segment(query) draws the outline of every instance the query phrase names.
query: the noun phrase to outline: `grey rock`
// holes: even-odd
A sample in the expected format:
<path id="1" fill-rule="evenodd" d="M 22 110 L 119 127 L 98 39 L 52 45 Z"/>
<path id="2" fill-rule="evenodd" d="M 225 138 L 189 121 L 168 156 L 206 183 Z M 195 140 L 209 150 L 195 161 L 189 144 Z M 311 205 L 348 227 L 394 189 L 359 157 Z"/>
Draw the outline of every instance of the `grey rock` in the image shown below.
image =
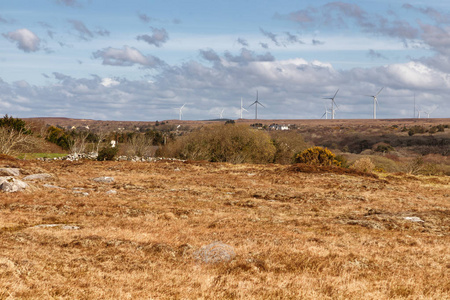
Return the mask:
<path id="1" fill-rule="evenodd" d="M 102 176 L 104 177 L 98 177 L 93 179 L 94 181 L 104 183 L 109 183 L 114 182 L 114 178 L 112 177 Z"/>
<path id="2" fill-rule="evenodd" d="M 52 177 L 52 175 L 45 173 L 38 173 L 40 174 L 35 174 L 29 175 L 24 177 L 23 180 L 27 181 L 40 180 L 44 180 Z"/>
<path id="3" fill-rule="evenodd" d="M 21 191 L 29 186 L 28 185 L 28 184 L 20 180 L 16 179 L 12 177 L 0 177 L 0 190 L 4 191 L 5 192 L 16 192 Z"/>
<path id="4" fill-rule="evenodd" d="M 18 168 L 0 168 L 0 175 L 7 176 L 20 176 L 20 169 Z"/>
<path id="5" fill-rule="evenodd" d="M 64 190 L 65 188 L 60 187 L 53 185 L 47 184 L 42 185 L 47 188 L 57 189 L 61 189 Z"/>
<path id="6" fill-rule="evenodd" d="M 202 247 L 193 254 L 195 260 L 205 263 L 214 263 L 227 262 L 233 259 L 236 255 L 233 247 L 229 245 L 225 244 L 221 242 L 216 242 Z"/>
<path id="7" fill-rule="evenodd" d="M 423 220 L 418 217 L 404 217 L 405 220 L 413 222 L 424 222 L 424 220 Z"/>
<path id="8" fill-rule="evenodd" d="M 117 191 L 116 190 L 110 190 L 105 193 L 109 195 L 113 195 L 117 194 Z"/>

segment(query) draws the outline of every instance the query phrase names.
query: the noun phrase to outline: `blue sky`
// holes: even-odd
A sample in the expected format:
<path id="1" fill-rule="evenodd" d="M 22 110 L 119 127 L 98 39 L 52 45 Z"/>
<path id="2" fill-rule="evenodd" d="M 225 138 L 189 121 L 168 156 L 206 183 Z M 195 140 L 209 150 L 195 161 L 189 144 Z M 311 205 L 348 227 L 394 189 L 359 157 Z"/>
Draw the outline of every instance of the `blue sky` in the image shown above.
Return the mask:
<path id="1" fill-rule="evenodd" d="M 450 117 L 450 4 L 439 1 L 256 1 L 252 0 L 182 1 L 167 0 L 163 1 L 137 0 L 121 1 L 83 0 L 0 1 L 0 113 L 21 117 L 64 117 L 109 120 L 130 120 L 153 121 L 179 118 L 178 108 L 184 104 L 183 119 L 217 119 L 222 111 L 225 118 L 238 118 L 241 98 L 248 110 L 242 117 L 252 119 L 255 113 L 249 107 L 259 92 L 259 101 L 265 105 L 257 112 L 260 119 L 319 119 L 330 106 L 330 98 L 339 89 L 336 99 L 336 119 L 373 118 L 373 95 L 384 87 L 378 98 L 377 118 L 408 118 L 414 116 L 414 97 L 422 117 Z"/>

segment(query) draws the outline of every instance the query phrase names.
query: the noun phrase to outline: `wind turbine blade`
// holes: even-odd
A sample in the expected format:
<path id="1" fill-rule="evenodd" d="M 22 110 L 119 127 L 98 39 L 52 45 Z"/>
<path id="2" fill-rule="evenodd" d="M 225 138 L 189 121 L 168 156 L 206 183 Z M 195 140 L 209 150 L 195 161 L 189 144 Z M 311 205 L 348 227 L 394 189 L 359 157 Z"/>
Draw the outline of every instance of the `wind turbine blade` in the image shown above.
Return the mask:
<path id="1" fill-rule="evenodd" d="M 266 108 L 264 105 L 259 102 L 258 103 L 258 104 L 265 108 Z"/>
<path id="2" fill-rule="evenodd" d="M 333 98 L 332 101 L 336 107 L 337 108 L 339 108 L 337 104 L 334 100 Z"/>
<path id="3" fill-rule="evenodd" d="M 332 99 L 334 100 L 334 99 L 339 91 L 339 88 L 334 95 Z"/>
<path id="4" fill-rule="evenodd" d="M 378 96 L 384 88 L 383 86 L 380 90 L 375 96 Z"/>
<path id="5" fill-rule="evenodd" d="M 321 117 L 321 120 L 327 113 L 326 111 Z"/>

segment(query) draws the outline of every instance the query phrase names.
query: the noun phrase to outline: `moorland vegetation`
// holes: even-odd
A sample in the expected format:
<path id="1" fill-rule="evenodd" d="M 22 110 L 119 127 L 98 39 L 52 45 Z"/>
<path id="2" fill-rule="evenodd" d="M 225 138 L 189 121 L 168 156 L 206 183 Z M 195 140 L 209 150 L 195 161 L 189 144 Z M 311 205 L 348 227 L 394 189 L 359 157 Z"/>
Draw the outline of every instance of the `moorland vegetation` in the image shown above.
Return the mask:
<path id="1" fill-rule="evenodd" d="M 251 126 L 235 123 L 183 128 L 166 123 L 132 130 L 103 131 L 98 129 L 52 127 L 40 122 L 25 122 L 6 116 L 0 132 L 23 137 L 9 147 L 9 155 L 0 154 L 0 173 L 16 172 L 15 179 L 25 180 L 30 175 L 47 175 L 31 177 L 25 190 L 13 193 L 0 192 L 0 299 L 450 299 L 450 293 L 450 233 L 450 183 L 446 148 L 449 130 L 443 125 L 443 131 L 409 134 L 409 130 L 387 128 L 364 132 L 336 126 L 312 128 L 299 127 L 288 131 L 270 131 L 268 126 Z M 98 152 L 97 159 L 61 160 L 54 157 L 79 151 Z M 139 162 L 133 157 L 157 155 L 180 158 Z M 351 152 L 356 135 L 368 141 Z M 396 139 L 406 140 L 406 145 L 395 143 Z M 434 139 L 438 144 L 419 144 Z M 116 147 L 111 147 L 111 140 L 117 141 Z M 219 256 L 217 249 L 227 252 Z"/>

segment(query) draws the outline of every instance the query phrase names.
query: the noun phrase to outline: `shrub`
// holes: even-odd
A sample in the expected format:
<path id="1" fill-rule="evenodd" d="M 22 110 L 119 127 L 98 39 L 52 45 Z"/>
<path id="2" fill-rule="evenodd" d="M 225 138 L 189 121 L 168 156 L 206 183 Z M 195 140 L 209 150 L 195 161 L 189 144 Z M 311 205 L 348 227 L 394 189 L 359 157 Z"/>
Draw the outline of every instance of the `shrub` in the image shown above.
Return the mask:
<path id="1" fill-rule="evenodd" d="M 275 148 L 268 134 L 262 131 L 254 130 L 244 125 L 226 124 L 228 125 L 219 125 L 207 126 L 196 130 L 184 136 L 180 137 L 175 141 L 168 144 L 158 153 L 162 156 L 175 157 L 183 159 L 201 160 L 205 160 L 213 162 L 248 163 L 265 163 L 272 162 L 275 154 Z"/>
<path id="2" fill-rule="evenodd" d="M 352 166 L 351 167 L 359 171 L 366 172 L 371 172 L 374 170 L 375 166 L 371 159 L 368 157 L 363 157 L 354 162 Z"/>
<path id="3" fill-rule="evenodd" d="M 295 131 L 271 131 L 270 134 L 273 143 L 276 149 L 274 160 L 275 163 L 284 164 L 292 164 L 295 154 L 307 149 L 307 145 L 303 138 L 301 134 Z"/>
<path id="4" fill-rule="evenodd" d="M 105 147 L 99 151 L 97 158 L 98 161 L 110 161 L 114 159 L 118 152 L 118 147 Z"/>
<path id="5" fill-rule="evenodd" d="M 11 129 L 17 132 L 21 132 L 25 134 L 30 134 L 31 132 L 28 127 L 25 121 L 21 119 L 17 118 L 12 118 L 14 117 L 6 115 L 1 119 L 0 120 L 0 127 L 3 127 Z"/>
<path id="6" fill-rule="evenodd" d="M 50 126 L 47 130 L 47 135 L 46 140 L 59 146 L 64 150 L 69 150 L 71 142 L 70 141 L 70 135 L 69 135 L 62 129 L 54 126 Z"/>
<path id="7" fill-rule="evenodd" d="M 394 149 L 390 144 L 381 142 L 382 143 L 379 143 L 375 144 L 373 148 L 375 152 L 378 152 L 387 153 L 394 150 Z"/>
<path id="8" fill-rule="evenodd" d="M 302 152 L 297 154 L 295 157 L 295 163 L 303 163 L 313 165 L 328 166 L 333 165 L 340 166 L 340 162 L 336 160 L 335 154 L 326 148 L 318 147 L 309 148 Z"/>
<path id="9" fill-rule="evenodd" d="M 335 160 L 339 162 L 339 166 L 346 168 L 350 167 L 349 166 L 348 159 L 343 155 L 338 155 L 334 158 L 337 159 Z"/>

